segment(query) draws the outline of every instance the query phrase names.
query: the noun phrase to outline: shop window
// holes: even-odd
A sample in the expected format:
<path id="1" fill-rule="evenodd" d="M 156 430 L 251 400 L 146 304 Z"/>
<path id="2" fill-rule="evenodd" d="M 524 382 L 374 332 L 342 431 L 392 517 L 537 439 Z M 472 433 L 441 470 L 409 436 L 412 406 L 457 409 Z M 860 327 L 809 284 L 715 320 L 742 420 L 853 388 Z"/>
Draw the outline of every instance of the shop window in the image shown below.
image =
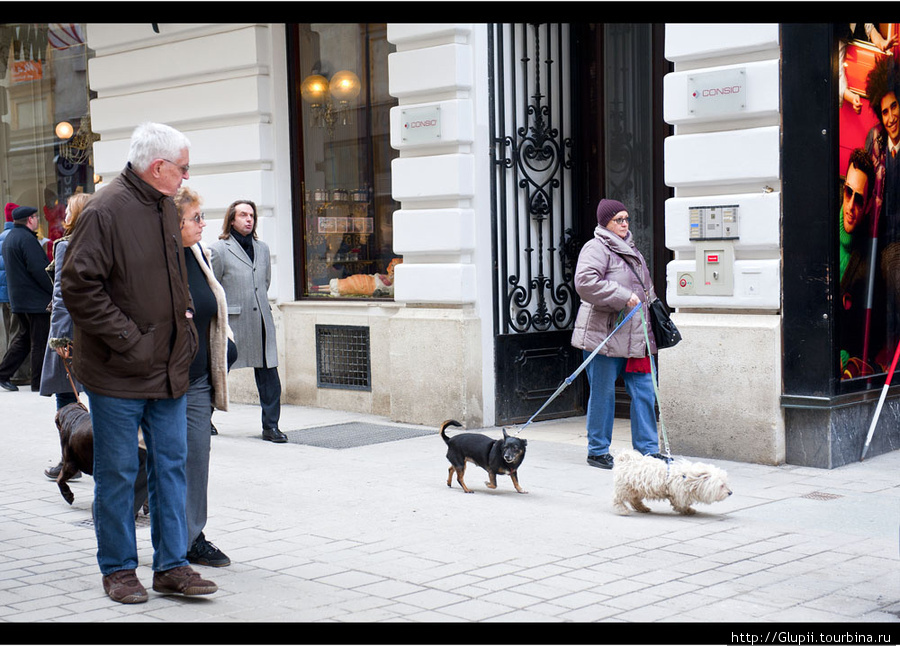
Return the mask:
<path id="1" fill-rule="evenodd" d="M 78 192 L 92 193 L 100 178 L 94 177 L 92 151 L 93 142 L 100 138 L 91 131 L 87 69 L 87 61 L 91 54 L 85 43 L 84 26 L 76 23 L 0 23 L 0 197 L 4 206 L 9 203 L 36 207 L 40 216 L 39 238 L 52 260 L 52 242 L 63 235 L 66 202 L 69 196 Z"/>
<path id="2" fill-rule="evenodd" d="M 900 163 L 891 156 L 891 150 L 900 144 L 900 64 L 896 63 L 900 48 L 897 44 L 900 25 L 889 23 L 855 23 L 838 25 L 839 77 L 839 193 L 838 278 L 841 296 L 837 313 L 841 376 L 845 392 L 880 384 L 872 377 L 887 373 L 900 337 L 900 224 Z"/>
<path id="3" fill-rule="evenodd" d="M 386 39 L 386 25 L 369 23 L 317 23 L 293 25 L 289 31 L 291 65 L 295 224 L 295 249 L 299 250 L 295 274 L 298 298 L 393 298 L 393 268 L 400 260 L 392 252 L 392 215 L 398 206 L 391 196 L 390 163 L 397 155 L 390 145 L 390 108 L 398 103 L 388 93 L 387 56 L 393 49 Z"/>

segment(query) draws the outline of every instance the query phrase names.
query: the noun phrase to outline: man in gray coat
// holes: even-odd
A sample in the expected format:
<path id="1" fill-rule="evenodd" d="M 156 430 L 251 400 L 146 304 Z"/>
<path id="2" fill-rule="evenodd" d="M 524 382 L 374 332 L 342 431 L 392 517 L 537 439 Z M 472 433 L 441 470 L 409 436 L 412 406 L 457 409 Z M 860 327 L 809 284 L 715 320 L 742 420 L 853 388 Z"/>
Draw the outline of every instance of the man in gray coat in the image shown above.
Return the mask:
<path id="1" fill-rule="evenodd" d="M 288 437 L 279 430 L 281 385 L 277 367 L 277 354 L 274 322 L 267 295 L 271 279 L 271 267 L 269 247 L 257 237 L 257 207 L 251 200 L 237 200 L 228 207 L 219 239 L 211 245 L 212 263 L 215 276 L 226 292 L 230 325 L 233 331 L 239 355 L 231 368 L 253 367 L 262 410 L 262 438 L 270 442 L 285 443 Z"/>

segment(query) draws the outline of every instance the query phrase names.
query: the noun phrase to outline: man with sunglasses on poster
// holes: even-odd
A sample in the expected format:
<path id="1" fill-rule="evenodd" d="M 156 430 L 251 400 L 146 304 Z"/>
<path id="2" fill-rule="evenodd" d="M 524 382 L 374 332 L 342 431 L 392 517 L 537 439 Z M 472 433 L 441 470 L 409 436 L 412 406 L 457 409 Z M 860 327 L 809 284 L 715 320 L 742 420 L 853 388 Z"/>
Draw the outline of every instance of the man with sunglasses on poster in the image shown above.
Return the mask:
<path id="1" fill-rule="evenodd" d="M 865 150 L 856 147 L 851 153 L 842 191 L 842 204 L 839 214 L 839 271 L 841 302 L 840 353 L 842 378 L 846 379 L 872 373 L 870 345 L 864 340 L 871 337 L 871 322 L 866 323 L 870 291 L 871 220 L 869 216 L 870 195 L 875 179 L 874 167 Z M 879 332 L 878 339 L 883 339 L 884 318 L 883 311 L 875 322 Z M 883 290 L 883 285 L 879 280 L 879 289 Z"/>

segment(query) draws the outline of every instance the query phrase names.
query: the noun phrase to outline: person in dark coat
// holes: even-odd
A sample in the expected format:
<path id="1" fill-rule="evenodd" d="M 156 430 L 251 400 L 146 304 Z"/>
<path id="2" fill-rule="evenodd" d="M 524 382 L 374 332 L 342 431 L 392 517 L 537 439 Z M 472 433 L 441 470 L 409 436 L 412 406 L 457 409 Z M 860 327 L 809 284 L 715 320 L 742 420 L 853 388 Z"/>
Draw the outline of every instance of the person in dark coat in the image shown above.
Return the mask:
<path id="1" fill-rule="evenodd" d="M 126 169 L 89 200 L 71 237 L 62 267 L 62 297 L 74 323 L 74 371 L 89 398 L 94 446 L 94 527 L 98 545 L 97 554 L 104 591 L 114 601 L 127 604 L 147 602 L 149 595 L 137 577 L 138 553 L 133 515 L 134 485 L 139 470 L 138 429 L 142 431 L 146 449 L 152 543 L 153 589 L 158 592 L 191 595 L 214 593 L 218 587 L 190 567 L 187 560 L 186 489 L 186 394 L 189 384 L 189 369 L 198 347 L 176 207 L 172 198 L 189 174 L 189 139 L 166 124 L 144 123 L 133 130 Z"/>
<path id="2" fill-rule="evenodd" d="M 43 356 L 49 335 L 50 315 L 48 308 L 52 295 L 53 283 L 46 271 L 48 258 L 37 237 L 39 218 L 36 208 L 20 205 L 12 214 L 15 226 L 6 236 L 1 249 L 6 270 L 11 311 L 21 325 L 20 331 L 12 340 L 0 364 L 0 387 L 10 391 L 18 391 L 17 387 L 11 383 L 11 379 L 31 351 L 31 390 L 39 391 Z"/>
<path id="3" fill-rule="evenodd" d="M 49 339 L 72 339 L 74 332 L 71 318 L 62 299 L 61 284 L 61 269 L 70 237 L 82 210 L 91 196 L 85 193 L 76 193 L 68 198 L 65 221 L 65 235 L 54 243 L 53 260 L 47 268 L 48 273 L 54 277 L 54 286 L 51 310 Z M 67 370 L 63 359 L 49 342 L 44 353 L 40 390 L 41 396 L 55 395 L 57 411 L 67 405 L 78 401 L 78 394 L 82 389 L 81 385 Z M 62 467 L 61 462 L 55 466 L 44 471 L 47 477 L 56 480 Z"/>

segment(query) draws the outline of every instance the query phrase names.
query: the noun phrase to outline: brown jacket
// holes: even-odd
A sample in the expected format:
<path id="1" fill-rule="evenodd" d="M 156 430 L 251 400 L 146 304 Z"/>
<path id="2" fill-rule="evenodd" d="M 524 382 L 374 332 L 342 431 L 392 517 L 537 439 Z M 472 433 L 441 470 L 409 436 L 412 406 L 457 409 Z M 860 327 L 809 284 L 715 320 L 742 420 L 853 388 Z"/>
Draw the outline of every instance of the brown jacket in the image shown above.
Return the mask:
<path id="1" fill-rule="evenodd" d="M 161 193 L 139 178 L 129 165 L 111 184 L 95 194 L 81 214 L 68 248 L 62 269 L 62 296 L 74 324 L 74 373 L 87 390 L 103 395 L 131 399 L 178 398 L 186 392 L 189 384 L 189 367 L 197 349 L 197 333 L 187 313 L 192 304 L 187 283 L 179 221 L 173 200 Z"/>
<path id="2" fill-rule="evenodd" d="M 601 226 L 597 226 L 592 239 L 585 243 L 579 255 L 574 281 L 576 291 L 581 299 L 571 343 L 576 348 L 592 351 L 609 336 L 623 316 L 630 311 L 626 304 L 633 292 L 641 301 L 644 318 L 647 322 L 647 337 L 650 342 L 650 352 L 655 354 L 657 350 L 649 323 L 648 303 L 656 297 L 651 278 L 643 257 L 636 247 L 631 232 L 623 239 Z M 647 356 L 647 345 L 640 311 L 637 311 L 604 346 L 599 353 L 611 357 L 625 357 L 638 358 Z M 641 275 L 640 282 L 635 272 Z"/>

